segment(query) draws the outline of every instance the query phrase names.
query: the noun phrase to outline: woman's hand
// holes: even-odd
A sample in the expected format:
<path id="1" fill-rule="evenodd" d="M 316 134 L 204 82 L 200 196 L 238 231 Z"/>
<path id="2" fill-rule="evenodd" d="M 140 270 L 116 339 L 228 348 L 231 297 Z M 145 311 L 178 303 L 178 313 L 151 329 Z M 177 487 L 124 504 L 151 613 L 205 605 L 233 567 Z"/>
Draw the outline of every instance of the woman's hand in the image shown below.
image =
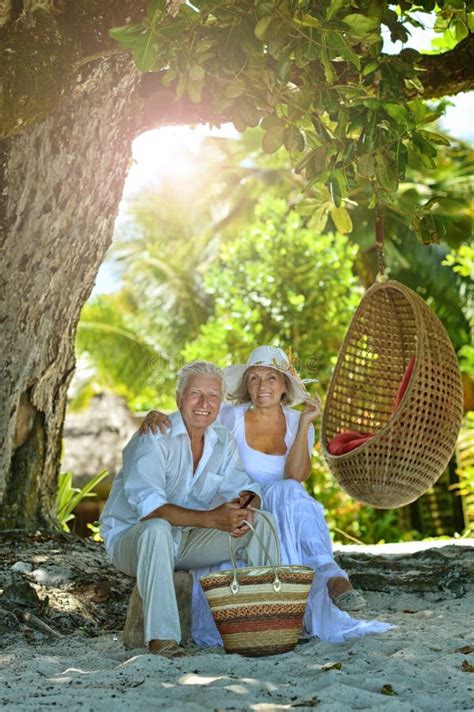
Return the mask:
<path id="1" fill-rule="evenodd" d="M 171 427 L 171 423 L 167 415 L 159 411 L 151 410 L 145 417 L 138 431 L 140 435 L 146 435 L 150 429 L 152 433 L 155 434 L 159 431 L 164 434 L 166 430 Z"/>
<path id="2" fill-rule="evenodd" d="M 304 402 L 304 408 L 301 413 L 300 422 L 302 421 L 308 424 L 312 423 L 315 419 L 321 415 L 322 407 L 322 399 L 317 394 L 314 398 L 308 397 Z"/>

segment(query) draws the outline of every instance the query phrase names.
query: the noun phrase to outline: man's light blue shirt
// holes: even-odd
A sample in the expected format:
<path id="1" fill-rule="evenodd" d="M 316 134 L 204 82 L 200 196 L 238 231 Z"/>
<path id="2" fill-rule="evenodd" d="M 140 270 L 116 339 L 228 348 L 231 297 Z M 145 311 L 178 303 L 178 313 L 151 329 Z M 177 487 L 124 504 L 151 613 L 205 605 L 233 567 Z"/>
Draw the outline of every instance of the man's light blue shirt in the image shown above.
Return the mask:
<path id="1" fill-rule="evenodd" d="M 245 473 L 239 456 L 236 442 L 230 431 L 226 427 L 215 422 L 205 432 L 203 453 L 194 474 L 190 439 L 180 412 L 176 411 L 170 415 L 171 427 L 164 433 L 134 435 L 123 450 L 123 466 L 114 480 L 109 498 L 101 516 L 101 532 L 108 555 L 112 558 L 115 541 L 121 533 L 141 520 L 160 506 L 169 503 L 196 510 L 209 510 L 238 496 L 240 491 L 247 490 L 260 494 L 259 486 Z M 172 527 L 176 552 L 181 539 L 182 527 Z"/>

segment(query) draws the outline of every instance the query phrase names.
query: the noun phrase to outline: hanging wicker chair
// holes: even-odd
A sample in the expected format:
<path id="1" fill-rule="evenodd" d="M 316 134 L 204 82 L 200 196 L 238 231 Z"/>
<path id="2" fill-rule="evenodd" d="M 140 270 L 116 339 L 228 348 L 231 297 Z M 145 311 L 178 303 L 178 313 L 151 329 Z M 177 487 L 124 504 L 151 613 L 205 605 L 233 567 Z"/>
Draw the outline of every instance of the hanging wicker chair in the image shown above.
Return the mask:
<path id="1" fill-rule="evenodd" d="M 460 427 L 463 409 L 461 378 L 454 350 L 444 327 L 422 299 L 410 289 L 394 280 L 373 284 L 367 292 L 354 316 L 340 351 L 327 396 L 321 427 L 321 443 L 324 456 L 337 481 L 354 498 L 378 508 L 389 508 L 403 506 L 415 500 L 434 484 L 444 470 L 452 454 Z M 352 431 L 360 432 L 362 444 L 342 455 L 332 455 L 328 448 L 335 435 L 341 438 Z M 403 394 L 400 388 L 403 381 Z"/>

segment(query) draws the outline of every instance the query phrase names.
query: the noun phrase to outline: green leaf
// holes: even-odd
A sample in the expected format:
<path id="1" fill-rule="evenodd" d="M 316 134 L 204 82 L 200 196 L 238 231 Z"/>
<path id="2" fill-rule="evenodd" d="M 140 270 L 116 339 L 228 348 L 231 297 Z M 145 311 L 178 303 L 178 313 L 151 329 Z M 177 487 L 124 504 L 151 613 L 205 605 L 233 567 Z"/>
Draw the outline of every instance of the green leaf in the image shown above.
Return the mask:
<path id="1" fill-rule="evenodd" d="M 357 13 L 349 14 L 342 18 L 342 21 L 349 26 L 352 34 L 357 37 L 363 37 L 380 28 L 380 20 L 376 17 L 368 16 Z"/>
<path id="2" fill-rule="evenodd" d="M 314 89 L 307 87 L 303 87 L 295 89 L 291 93 L 291 101 L 295 103 L 305 111 L 309 110 L 310 107 L 314 98 Z"/>
<path id="3" fill-rule="evenodd" d="M 373 60 L 365 64 L 362 70 L 362 76 L 366 76 L 377 70 L 379 68 L 379 64 L 377 61 Z"/>
<path id="4" fill-rule="evenodd" d="M 296 17 L 292 19 L 295 23 L 295 24 L 308 27 L 320 29 L 321 27 L 321 21 L 317 18 L 309 14 L 304 14 L 301 19 Z"/>
<path id="5" fill-rule="evenodd" d="M 290 126 L 285 133 L 285 137 L 284 144 L 288 151 L 300 151 L 304 150 L 305 146 L 305 142 L 303 134 L 299 130 L 296 126 Z"/>
<path id="6" fill-rule="evenodd" d="M 311 216 L 318 207 L 321 207 L 321 202 L 319 199 L 311 198 L 301 200 L 296 206 L 297 213 L 304 216 Z"/>
<path id="7" fill-rule="evenodd" d="M 196 104 L 200 102 L 202 97 L 202 92 L 204 84 L 203 82 L 192 82 L 188 81 L 186 85 L 186 90 L 189 98 L 191 102 Z"/>
<path id="8" fill-rule="evenodd" d="M 134 47 L 139 42 L 142 35 L 148 31 L 145 26 L 141 24 L 136 24 L 134 25 L 129 25 L 111 28 L 109 31 L 109 36 L 123 46 L 129 48 Z"/>
<path id="9" fill-rule="evenodd" d="M 150 72 L 154 67 L 157 55 L 154 39 L 154 34 L 151 30 L 140 36 L 140 42 L 137 42 L 133 47 L 134 58 L 137 66 L 142 72 Z"/>
<path id="10" fill-rule="evenodd" d="M 358 169 L 361 175 L 367 178 L 372 178 L 375 174 L 375 159 L 373 154 L 367 153 L 359 156 L 358 163 Z"/>
<path id="11" fill-rule="evenodd" d="M 225 90 L 225 97 L 232 99 L 236 98 L 244 94 L 246 90 L 246 85 L 244 81 L 240 78 L 236 78 L 231 81 L 227 86 Z"/>
<path id="12" fill-rule="evenodd" d="M 355 66 L 359 71 L 361 68 L 360 58 L 341 34 L 334 32 L 330 32 L 328 35 L 328 47 Z"/>
<path id="13" fill-rule="evenodd" d="M 308 223 L 308 227 L 313 230 L 317 234 L 321 234 L 325 228 L 327 223 L 328 217 L 328 212 L 329 208 L 327 204 L 315 209 Z"/>
<path id="14" fill-rule="evenodd" d="M 331 217 L 338 232 L 342 234 L 346 234 L 352 232 L 353 226 L 352 221 L 350 215 L 348 211 L 343 205 L 339 207 L 332 207 L 330 211 Z"/>
<path id="15" fill-rule="evenodd" d="M 239 133 L 244 133 L 244 132 L 247 128 L 247 126 L 239 117 L 235 116 L 232 121 L 233 124 L 236 129 Z"/>
<path id="16" fill-rule="evenodd" d="M 263 42 L 265 37 L 266 32 L 270 24 L 274 18 L 272 15 L 268 15 L 261 18 L 257 23 L 254 29 L 254 33 L 257 38 Z"/>
<path id="17" fill-rule="evenodd" d="M 321 53 L 321 62 L 323 66 L 325 77 L 328 84 L 334 83 L 335 73 L 331 63 L 329 59 L 327 47 L 327 39 L 324 34 L 322 38 Z"/>
<path id="18" fill-rule="evenodd" d="M 408 111 L 403 105 L 389 102 L 384 102 L 382 105 L 385 112 L 395 121 L 402 126 L 405 127 L 409 126 L 412 122 Z"/>
<path id="19" fill-rule="evenodd" d="M 407 165 L 411 168 L 423 171 L 424 167 L 424 164 L 419 153 L 415 149 L 411 142 L 406 144 L 407 154 Z"/>
<path id="20" fill-rule="evenodd" d="M 167 70 L 166 71 L 162 78 L 162 83 L 165 87 L 169 87 L 170 83 L 177 78 L 177 75 L 175 70 L 171 68 Z"/>
<path id="21" fill-rule="evenodd" d="M 375 156 L 375 175 L 380 186 L 384 191 L 391 192 L 395 192 L 398 187 L 398 165 L 391 155 L 379 150 Z"/>
<path id="22" fill-rule="evenodd" d="M 437 154 L 437 150 L 430 141 L 426 140 L 421 134 L 421 132 L 413 132 L 412 137 L 413 142 L 416 147 L 420 153 L 432 158 L 436 158 Z"/>
<path id="23" fill-rule="evenodd" d="M 188 73 L 189 79 L 192 81 L 198 81 L 196 82 L 203 81 L 205 78 L 205 71 L 203 67 L 199 65 L 193 65 L 195 66 L 191 67 Z"/>
<path id="24" fill-rule="evenodd" d="M 270 114 L 261 119 L 260 125 L 265 131 L 276 126 L 282 126 L 284 125 L 283 121 L 279 117 L 274 114 Z"/>
<path id="25" fill-rule="evenodd" d="M 326 19 L 330 20 L 343 8 L 347 5 L 347 0 L 331 0 L 330 4 L 326 11 Z"/>
<path id="26" fill-rule="evenodd" d="M 282 82 L 286 82 L 289 76 L 291 68 L 291 63 L 289 57 L 289 53 L 285 53 L 278 61 L 277 69 L 277 73 L 278 77 Z"/>
<path id="27" fill-rule="evenodd" d="M 331 172 L 329 182 L 330 193 L 333 202 L 336 207 L 340 207 L 342 199 L 343 198 L 347 197 L 348 188 L 345 173 L 340 169 L 336 169 Z"/>
<path id="28" fill-rule="evenodd" d="M 407 149 L 403 142 L 400 140 L 397 145 L 397 150 L 396 154 L 397 160 L 398 176 L 399 180 L 405 180 L 405 171 L 408 159 Z"/>
<path id="29" fill-rule="evenodd" d="M 283 144 L 285 137 L 285 130 L 284 126 L 275 126 L 268 129 L 265 133 L 262 139 L 262 148 L 265 153 L 271 154 L 276 152 Z"/>
<path id="30" fill-rule="evenodd" d="M 261 119 L 260 125 L 265 131 L 273 127 L 278 126 L 283 126 L 283 121 L 279 117 L 274 114 L 270 114 Z"/>
<path id="31" fill-rule="evenodd" d="M 441 135 L 437 133 L 422 129 L 419 133 L 425 138 L 432 143 L 442 145 L 449 146 L 451 145 L 449 139 L 445 136 Z"/>
<path id="32" fill-rule="evenodd" d="M 149 21 L 152 22 L 157 14 L 164 11 L 167 3 L 166 0 L 150 0 L 147 10 L 147 16 Z"/>
<path id="33" fill-rule="evenodd" d="M 242 97 L 239 101 L 234 103 L 237 109 L 237 114 L 247 127 L 251 127 L 253 128 L 258 126 L 260 121 L 260 113 L 256 107 L 246 97 Z"/>
<path id="34" fill-rule="evenodd" d="M 468 36 L 469 30 L 467 24 L 459 17 L 457 16 L 453 18 L 452 25 L 453 25 L 457 42 L 460 42 Z"/>
<path id="35" fill-rule="evenodd" d="M 69 527 L 67 527 L 67 522 L 72 520 L 74 517 L 73 511 L 84 498 L 97 496 L 92 491 L 108 474 L 108 470 L 103 470 L 90 479 L 81 489 L 75 488 L 72 485 L 73 476 L 70 472 L 60 473 L 58 480 L 58 487 L 56 497 L 56 512 L 58 520 L 64 530 L 69 531 Z"/>

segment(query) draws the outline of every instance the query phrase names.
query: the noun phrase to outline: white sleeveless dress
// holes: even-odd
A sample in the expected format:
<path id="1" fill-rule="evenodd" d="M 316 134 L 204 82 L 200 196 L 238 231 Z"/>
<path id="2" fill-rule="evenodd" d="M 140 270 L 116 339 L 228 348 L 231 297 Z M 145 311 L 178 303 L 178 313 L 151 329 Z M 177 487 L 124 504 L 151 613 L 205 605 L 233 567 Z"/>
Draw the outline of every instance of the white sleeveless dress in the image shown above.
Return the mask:
<path id="1" fill-rule="evenodd" d="M 317 636 L 322 640 L 335 643 L 371 633 L 383 632 L 391 628 L 390 624 L 377 621 L 355 620 L 332 603 L 327 590 L 327 579 L 337 576 L 348 578 L 347 574 L 334 561 L 331 541 L 322 505 L 309 495 L 301 483 L 284 477 L 286 455 L 267 455 L 248 446 L 245 435 L 245 414 L 250 404 L 237 406 L 223 406 L 218 419 L 234 433 L 245 469 L 252 479 L 260 483 L 262 494 L 262 509 L 269 511 L 275 518 L 279 531 L 282 563 L 312 566 L 316 573 L 309 597 L 304 619 L 304 627 L 309 636 Z M 198 579 L 210 571 L 231 568 L 230 561 L 193 572 L 194 579 L 192 609 L 192 637 L 196 644 L 206 646 L 221 646 L 222 642 Z M 283 408 L 286 421 L 285 441 L 288 453 L 296 437 L 300 413 L 289 408 Z M 314 430 L 311 426 L 308 436 L 308 447 L 311 454 L 314 442 Z"/>

